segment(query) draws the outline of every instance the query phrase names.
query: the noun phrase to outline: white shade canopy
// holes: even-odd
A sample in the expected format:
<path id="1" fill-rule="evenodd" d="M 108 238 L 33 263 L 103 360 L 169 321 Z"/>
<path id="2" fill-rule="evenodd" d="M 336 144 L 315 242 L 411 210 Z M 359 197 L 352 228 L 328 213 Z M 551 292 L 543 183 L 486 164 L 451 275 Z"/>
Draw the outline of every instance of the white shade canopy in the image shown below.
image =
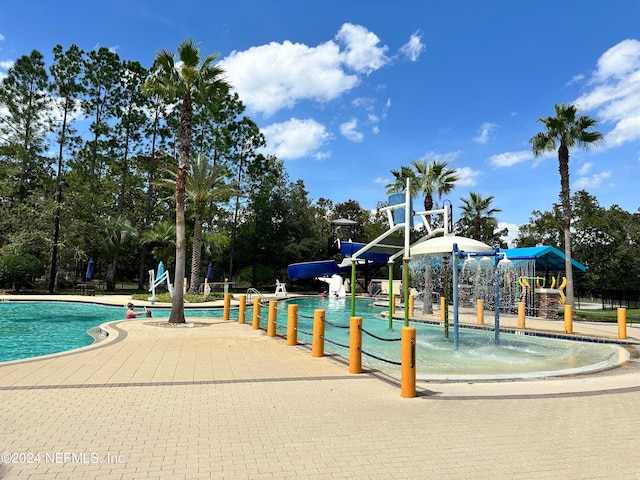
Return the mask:
<path id="1" fill-rule="evenodd" d="M 411 257 L 422 255 L 431 255 L 449 253 L 453 252 L 453 245 L 456 244 L 459 251 L 472 252 L 488 252 L 494 249 L 482 242 L 469 238 L 452 235 L 446 235 L 425 240 L 411 247 L 410 252 Z"/>

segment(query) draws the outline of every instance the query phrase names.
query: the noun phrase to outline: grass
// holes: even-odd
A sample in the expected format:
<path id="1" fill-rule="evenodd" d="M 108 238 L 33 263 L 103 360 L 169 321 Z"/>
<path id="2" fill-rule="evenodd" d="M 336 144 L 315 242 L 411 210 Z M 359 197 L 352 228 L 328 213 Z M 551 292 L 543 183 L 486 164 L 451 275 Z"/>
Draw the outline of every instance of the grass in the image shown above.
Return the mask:
<path id="1" fill-rule="evenodd" d="M 218 293 L 213 292 L 205 299 L 203 295 L 184 294 L 184 300 L 189 303 L 202 303 L 210 301 L 222 299 L 224 294 Z M 144 301 L 148 300 L 150 294 L 147 292 L 143 293 L 132 293 L 131 295 L 133 300 Z M 156 294 L 157 299 L 158 302 L 167 303 L 171 303 L 171 298 L 169 293 L 163 293 L 159 294 Z"/>
<path id="2" fill-rule="evenodd" d="M 617 315 L 618 315 L 617 310 L 577 310 L 574 312 L 575 316 L 583 320 L 590 321 L 609 322 L 614 323 L 618 321 Z M 640 309 L 627 309 L 626 313 L 627 323 L 640 323 Z"/>

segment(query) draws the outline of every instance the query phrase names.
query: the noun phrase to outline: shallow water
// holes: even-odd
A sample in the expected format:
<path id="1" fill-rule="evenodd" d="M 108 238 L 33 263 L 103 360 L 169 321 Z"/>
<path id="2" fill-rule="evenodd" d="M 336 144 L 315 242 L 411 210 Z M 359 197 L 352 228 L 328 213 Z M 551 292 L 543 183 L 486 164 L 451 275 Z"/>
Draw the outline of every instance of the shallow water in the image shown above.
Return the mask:
<path id="1" fill-rule="evenodd" d="M 459 351 L 454 351 L 452 327 L 449 338 L 445 338 L 443 326 L 417 323 L 411 323 L 416 329 L 416 371 L 419 378 L 467 378 L 531 377 L 572 374 L 613 366 L 618 360 L 621 351 L 618 345 L 584 342 L 525 335 L 518 335 L 501 332 L 499 346 L 495 345 L 494 331 L 465 328 L 460 328 Z M 350 299 L 338 300 L 311 298 L 289 300 L 299 306 L 299 329 L 312 332 L 313 326 L 309 318 L 315 309 L 325 309 L 327 322 L 348 326 L 351 312 Z M 399 338 L 403 322 L 396 322 L 390 332 L 387 320 L 378 316 L 383 310 L 368 300 L 360 300 L 356 305 L 356 316 L 363 316 L 363 329 L 383 338 Z M 400 362 L 400 342 L 387 342 L 363 335 L 363 350 L 385 359 Z M 401 370 L 398 366 L 363 355 L 362 364 L 397 376 Z M 336 328 L 326 324 L 325 338 L 344 345 L 349 344 L 349 330 Z M 325 341 L 325 349 L 349 358 L 348 350 Z M 279 322 L 286 323 L 286 310 L 283 315 L 279 313 Z M 311 342 L 309 336 L 298 339 Z"/>

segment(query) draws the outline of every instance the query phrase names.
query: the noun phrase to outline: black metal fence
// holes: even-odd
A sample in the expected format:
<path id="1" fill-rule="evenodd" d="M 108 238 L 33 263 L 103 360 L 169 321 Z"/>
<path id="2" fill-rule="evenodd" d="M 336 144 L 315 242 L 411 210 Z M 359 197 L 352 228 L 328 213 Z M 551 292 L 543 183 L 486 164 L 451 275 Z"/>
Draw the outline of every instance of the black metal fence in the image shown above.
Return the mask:
<path id="1" fill-rule="evenodd" d="M 592 304 L 600 304 L 600 308 L 607 310 L 613 310 L 619 308 L 636 309 L 640 309 L 640 289 L 625 289 L 604 288 L 600 289 L 577 289 L 575 293 L 576 307 L 581 309 L 581 305 Z"/>

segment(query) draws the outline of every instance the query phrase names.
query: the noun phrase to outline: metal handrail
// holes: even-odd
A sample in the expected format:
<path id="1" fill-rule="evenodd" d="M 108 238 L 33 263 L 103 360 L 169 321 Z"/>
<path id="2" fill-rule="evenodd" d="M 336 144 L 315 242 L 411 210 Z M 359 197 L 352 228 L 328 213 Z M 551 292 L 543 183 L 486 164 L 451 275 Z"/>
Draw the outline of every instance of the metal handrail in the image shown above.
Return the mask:
<path id="1" fill-rule="evenodd" d="M 256 295 L 260 297 L 261 300 L 266 300 L 266 297 L 260 292 L 255 288 L 251 288 L 247 289 L 247 299 L 251 301 L 252 295 Z"/>

